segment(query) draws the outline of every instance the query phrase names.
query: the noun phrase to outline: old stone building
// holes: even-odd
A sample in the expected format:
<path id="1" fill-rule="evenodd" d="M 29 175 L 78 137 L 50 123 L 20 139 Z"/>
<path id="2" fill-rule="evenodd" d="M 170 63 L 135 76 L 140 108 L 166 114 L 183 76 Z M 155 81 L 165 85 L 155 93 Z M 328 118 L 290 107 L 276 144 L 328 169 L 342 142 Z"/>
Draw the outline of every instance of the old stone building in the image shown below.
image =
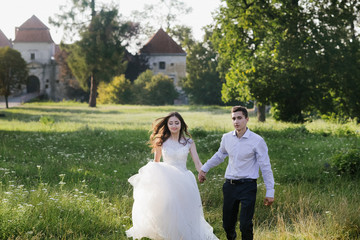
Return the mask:
<path id="1" fill-rule="evenodd" d="M 50 99 L 57 101 L 58 100 L 73 98 L 77 91 L 73 91 L 79 86 L 74 86 L 74 81 L 71 81 L 73 86 L 69 86 L 69 82 L 59 78 L 59 74 L 60 70 L 58 65 L 55 60 L 55 56 L 59 53 L 59 46 L 55 44 L 51 36 L 49 28 L 34 15 L 20 26 L 15 28 L 15 39 L 11 41 L 0 31 L 0 47 L 9 46 L 19 51 L 24 59 L 28 63 L 29 75 L 26 86 L 22 89 L 23 93 L 37 92 L 45 95 Z M 162 73 L 173 79 L 175 86 L 180 93 L 182 93 L 179 83 L 180 79 L 186 76 L 186 53 L 162 28 L 141 48 L 140 53 L 148 58 L 148 64 L 150 68 L 155 74 Z M 183 94 L 177 103 L 185 103 L 186 99 Z"/>
<path id="2" fill-rule="evenodd" d="M 179 98 L 175 100 L 175 104 L 186 104 L 188 101 L 179 83 L 182 78 L 186 77 L 186 53 L 179 44 L 176 43 L 163 29 L 159 29 L 147 43 L 140 50 L 141 55 L 144 55 L 148 60 L 148 64 L 150 69 L 156 74 L 161 73 L 173 79 L 175 87 L 179 93 Z"/>
<path id="3" fill-rule="evenodd" d="M 44 24 L 34 15 L 23 23 L 20 27 L 16 27 L 15 32 L 15 38 L 13 42 L 13 48 L 19 51 L 26 62 L 28 63 L 29 75 L 26 86 L 26 93 L 37 92 L 47 95 L 50 98 L 56 100 L 55 96 L 56 84 L 58 82 L 56 79 L 58 68 L 55 62 L 54 58 L 57 47 L 52 38 L 48 27 Z"/>
<path id="4" fill-rule="evenodd" d="M 0 30 L 0 47 L 4 47 L 9 46 L 7 47 L 12 47 L 11 41 L 6 37 L 4 33 Z"/>
<path id="5" fill-rule="evenodd" d="M 141 54 L 147 57 L 149 66 L 152 71 L 156 74 L 161 73 L 168 76 L 175 81 L 174 83 L 178 90 L 181 89 L 179 85 L 180 79 L 186 76 L 186 53 L 163 29 L 159 29 L 156 33 L 143 47 L 140 51 Z"/>

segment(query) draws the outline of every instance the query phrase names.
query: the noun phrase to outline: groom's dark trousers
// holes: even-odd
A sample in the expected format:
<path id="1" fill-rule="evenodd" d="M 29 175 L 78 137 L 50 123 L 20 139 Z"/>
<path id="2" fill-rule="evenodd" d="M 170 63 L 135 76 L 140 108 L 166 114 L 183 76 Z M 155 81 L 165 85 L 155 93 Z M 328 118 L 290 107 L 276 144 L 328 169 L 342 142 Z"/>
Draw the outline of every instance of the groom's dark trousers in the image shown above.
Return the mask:
<path id="1" fill-rule="evenodd" d="M 223 209 L 223 227 L 226 233 L 228 240 L 236 240 L 236 225 L 239 209 L 239 205 L 241 206 L 239 219 L 240 221 L 240 228 L 242 240 L 253 240 L 253 225 L 252 218 L 253 220 L 256 199 L 257 187 L 256 179 L 251 179 L 229 180 L 227 179 L 223 186 L 223 194 L 224 198 Z"/>

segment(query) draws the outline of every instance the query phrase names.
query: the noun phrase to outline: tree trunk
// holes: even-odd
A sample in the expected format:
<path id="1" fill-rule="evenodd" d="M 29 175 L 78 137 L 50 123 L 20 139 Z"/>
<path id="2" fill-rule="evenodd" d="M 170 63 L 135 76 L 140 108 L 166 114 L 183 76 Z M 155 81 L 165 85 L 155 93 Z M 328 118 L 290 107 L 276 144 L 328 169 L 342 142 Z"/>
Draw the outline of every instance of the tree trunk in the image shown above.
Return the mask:
<path id="1" fill-rule="evenodd" d="M 258 107 L 257 116 L 259 122 L 265 122 L 266 117 L 265 114 L 265 104 L 257 103 L 257 109 Z"/>
<path id="2" fill-rule="evenodd" d="M 91 83 L 90 92 L 89 103 L 89 107 L 96 107 L 97 88 L 97 84 L 95 80 L 93 73 L 91 76 Z"/>
<path id="3" fill-rule="evenodd" d="M 5 97 L 6 108 L 8 109 L 9 108 L 8 105 L 8 96 L 5 94 L 4 98 Z"/>

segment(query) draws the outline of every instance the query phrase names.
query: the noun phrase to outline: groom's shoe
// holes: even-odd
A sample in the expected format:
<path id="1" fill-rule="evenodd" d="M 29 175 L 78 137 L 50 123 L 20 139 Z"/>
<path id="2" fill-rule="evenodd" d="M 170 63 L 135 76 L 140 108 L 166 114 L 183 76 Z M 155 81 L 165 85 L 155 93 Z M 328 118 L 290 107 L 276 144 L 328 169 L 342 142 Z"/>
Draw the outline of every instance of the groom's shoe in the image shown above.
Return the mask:
<path id="1" fill-rule="evenodd" d="M 228 240 L 236 240 L 236 236 L 237 236 L 235 231 L 231 233 L 226 233 L 227 237 Z"/>

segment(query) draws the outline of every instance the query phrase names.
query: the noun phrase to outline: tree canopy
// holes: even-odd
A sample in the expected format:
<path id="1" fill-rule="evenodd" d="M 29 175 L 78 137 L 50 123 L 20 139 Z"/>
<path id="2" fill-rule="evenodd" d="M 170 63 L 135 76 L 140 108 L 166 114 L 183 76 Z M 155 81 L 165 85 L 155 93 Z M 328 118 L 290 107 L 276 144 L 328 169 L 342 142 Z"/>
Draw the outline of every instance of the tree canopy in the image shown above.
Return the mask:
<path id="1" fill-rule="evenodd" d="M 129 39 L 136 31 L 137 26 L 129 22 L 124 23 L 120 23 L 118 16 L 118 11 L 114 8 L 108 8 L 102 7 L 99 11 L 95 12 L 95 1 L 76 0 L 72 0 L 73 6 L 70 11 L 57 16 L 58 20 L 52 20 L 52 22 L 67 29 L 72 25 L 78 26 L 76 21 L 75 9 L 79 12 L 84 13 L 91 9 L 91 18 L 89 24 L 79 23 L 79 28 L 80 39 L 72 44 L 62 44 L 61 46 L 68 54 L 67 63 L 73 74 L 80 83 L 84 89 L 87 89 L 90 84 L 90 92 L 89 107 L 96 107 L 97 86 L 101 81 L 108 82 L 114 77 L 124 73 L 126 69 L 125 52 L 125 39 Z"/>
<path id="2" fill-rule="evenodd" d="M 360 2 L 353 0 L 342 1 L 336 0 L 314 1 L 285 0 L 269 1 L 260 1 L 246 0 L 242 1 L 228 0 L 226 5 L 221 7 L 216 18 L 216 23 L 212 40 L 220 55 L 219 70 L 226 77 L 226 82 L 223 86 L 222 95 L 225 102 L 234 99 L 242 101 L 253 99 L 263 104 L 272 104 L 277 109 L 275 117 L 280 120 L 298 122 L 304 121 L 307 111 L 320 111 L 321 113 L 336 112 L 348 117 L 358 117 L 360 113 L 359 108 L 359 101 L 352 90 L 358 90 L 359 70 L 359 36 L 354 27 L 359 22 Z"/>
<path id="3" fill-rule="evenodd" d="M 207 32 L 202 42 L 197 42 L 186 34 L 182 34 L 183 37 L 183 41 L 187 47 L 187 51 L 188 55 L 186 60 L 187 62 L 187 76 L 181 81 L 183 90 L 187 93 L 191 103 L 195 104 L 210 105 L 222 105 L 221 94 L 222 81 L 217 70 L 218 62 L 218 55 L 214 49 L 212 43 L 208 38 L 211 34 L 211 32 Z"/>
<path id="4" fill-rule="evenodd" d="M 8 47 L 1 47 L 0 50 L 0 95 L 5 96 L 6 108 L 8 108 L 8 97 L 12 92 L 16 88 L 20 89 L 20 84 L 25 83 L 28 74 L 27 65 L 25 61 L 19 52 L 7 46 Z"/>

